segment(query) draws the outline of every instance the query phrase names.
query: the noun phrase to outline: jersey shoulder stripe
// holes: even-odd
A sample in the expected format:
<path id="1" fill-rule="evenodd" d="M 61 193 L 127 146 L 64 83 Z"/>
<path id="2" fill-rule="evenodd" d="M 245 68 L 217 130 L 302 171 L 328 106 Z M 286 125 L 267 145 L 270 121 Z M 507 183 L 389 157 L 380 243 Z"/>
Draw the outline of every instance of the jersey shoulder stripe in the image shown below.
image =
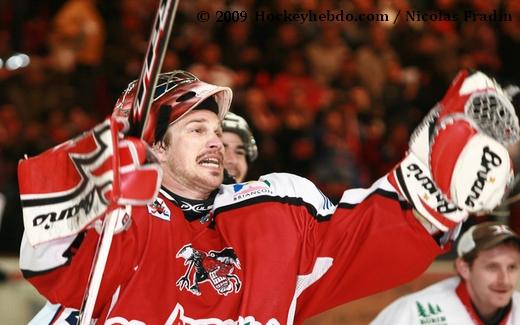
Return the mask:
<path id="1" fill-rule="evenodd" d="M 305 178 L 296 175 L 285 173 L 271 173 L 260 177 L 259 180 L 221 186 L 219 193 L 216 198 L 214 207 L 215 213 L 260 202 L 277 202 L 295 205 L 304 205 L 313 216 L 317 216 L 321 219 L 331 215 L 335 209 L 334 205 L 312 182 Z"/>

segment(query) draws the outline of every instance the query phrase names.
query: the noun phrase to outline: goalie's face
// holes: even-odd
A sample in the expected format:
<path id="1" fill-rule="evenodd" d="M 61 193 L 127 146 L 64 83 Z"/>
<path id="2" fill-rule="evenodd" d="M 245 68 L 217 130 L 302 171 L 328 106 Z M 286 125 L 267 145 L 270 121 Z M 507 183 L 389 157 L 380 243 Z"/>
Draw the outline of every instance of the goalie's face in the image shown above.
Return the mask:
<path id="1" fill-rule="evenodd" d="M 221 139 L 222 135 L 221 122 L 216 114 L 209 110 L 197 109 L 190 112 L 169 127 L 162 144 L 156 144 L 154 148 L 158 155 L 163 171 L 163 185 L 178 195 L 193 199 L 204 199 L 223 182 L 223 173 L 224 147 Z"/>
<path id="2" fill-rule="evenodd" d="M 489 249 L 481 251 L 471 265 L 458 259 L 456 264 L 458 272 L 466 282 L 468 292 L 474 305 L 476 306 L 480 314 L 485 317 L 490 317 L 495 314 L 498 309 L 504 307 L 509 303 L 518 283 L 520 272 L 520 252 L 518 246 L 511 244 L 502 244 Z"/>

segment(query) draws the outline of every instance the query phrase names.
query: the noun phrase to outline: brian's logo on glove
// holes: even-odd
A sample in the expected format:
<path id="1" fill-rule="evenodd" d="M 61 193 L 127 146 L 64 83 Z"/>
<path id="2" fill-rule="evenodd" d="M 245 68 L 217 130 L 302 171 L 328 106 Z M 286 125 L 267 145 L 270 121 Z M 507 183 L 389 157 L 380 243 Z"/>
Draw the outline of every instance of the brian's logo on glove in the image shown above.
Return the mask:
<path id="1" fill-rule="evenodd" d="M 465 201 L 465 205 L 471 207 L 475 207 L 475 201 L 479 199 L 484 188 L 486 183 L 488 182 L 492 184 L 496 182 L 496 179 L 492 176 L 488 177 L 491 170 L 502 165 L 502 159 L 487 146 L 485 146 L 482 151 L 481 168 L 477 172 L 475 176 L 475 180 L 470 190 L 470 194 L 466 197 Z"/>
<path id="2" fill-rule="evenodd" d="M 447 201 L 435 186 L 434 182 L 431 179 L 423 169 L 417 164 L 412 163 L 412 164 L 406 166 L 406 168 L 409 173 L 405 173 L 405 177 L 414 177 L 422 186 L 425 191 L 422 197 L 417 198 L 424 203 L 430 200 L 430 196 L 434 198 L 435 205 L 435 209 L 437 212 L 442 214 L 455 212 L 459 210 L 456 206 Z"/>

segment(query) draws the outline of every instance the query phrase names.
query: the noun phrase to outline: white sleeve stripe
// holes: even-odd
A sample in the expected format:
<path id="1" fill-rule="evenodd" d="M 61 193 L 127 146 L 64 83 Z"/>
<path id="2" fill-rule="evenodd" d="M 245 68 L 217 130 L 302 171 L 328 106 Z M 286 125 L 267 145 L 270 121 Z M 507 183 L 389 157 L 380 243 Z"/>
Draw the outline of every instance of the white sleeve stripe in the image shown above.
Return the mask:
<path id="1" fill-rule="evenodd" d="M 35 272 L 41 272 L 50 270 L 69 263 L 69 259 L 63 255 L 70 247 L 74 241 L 79 235 L 73 235 L 58 239 L 54 241 L 40 244 L 35 246 L 31 246 L 28 240 L 25 232 L 24 232 L 21 245 L 19 265 L 20 269 Z"/>
<path id="2" fill-rule="evenodd" d="M 287 319 L 287 325 L 293 325 L 294 319 L 296 308 L 297 300 L 303 291 L 309 287 L 317 281 L 329 270 L 333 263 L 333 258 L 329 257 L 318 257 L 315 261 L 312 272 L 306 275 L 298 275 L 297 279 L 295 292 L 292 300 L 290 306 Z"/>
<path id="3" fill-rule="evenodd" d="M 47 301 L 43 308 L 38 312 L 28 324 L 29 325 L 34 325 L 51 324 L 51 323 L 56 317 L 58 312 L 62 305 L 58 304 L 52 304 L 48 301 Z"/>

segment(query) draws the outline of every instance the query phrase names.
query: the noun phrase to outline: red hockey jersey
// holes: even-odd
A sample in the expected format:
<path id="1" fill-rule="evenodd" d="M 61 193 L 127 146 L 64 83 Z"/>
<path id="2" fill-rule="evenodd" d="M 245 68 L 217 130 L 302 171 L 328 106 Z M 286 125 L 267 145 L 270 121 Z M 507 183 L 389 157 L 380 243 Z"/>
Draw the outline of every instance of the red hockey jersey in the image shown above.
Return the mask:
<path id="1" fill-rule="evenodd" d="M 340 304 L 400 285 L 421 274 L 442 250 L 414 216 L 410 206 L 399 198 L 394 188 L 383 177 L 368 189 L 353 189 L 345 192 L 338 206 L 334 206 L 309 180 L 290 174 L 277 173 L 264 176 L 257 181 L 221 186 L 214 202 L 211 218 L 206 222 L 188 220 L 166 191 L 162 192 L 152 205 L 132 208 L 132 226 L 114 237 L 94 314 L 104 324 L 300 324 L 304 319 Z M 81 304 L 99 235 L 93 228 L 84 233 L 33 247 L 24 239 L 22 243 L 20 265 L 26 277 L 51 302 L 77 308 Z"/>

